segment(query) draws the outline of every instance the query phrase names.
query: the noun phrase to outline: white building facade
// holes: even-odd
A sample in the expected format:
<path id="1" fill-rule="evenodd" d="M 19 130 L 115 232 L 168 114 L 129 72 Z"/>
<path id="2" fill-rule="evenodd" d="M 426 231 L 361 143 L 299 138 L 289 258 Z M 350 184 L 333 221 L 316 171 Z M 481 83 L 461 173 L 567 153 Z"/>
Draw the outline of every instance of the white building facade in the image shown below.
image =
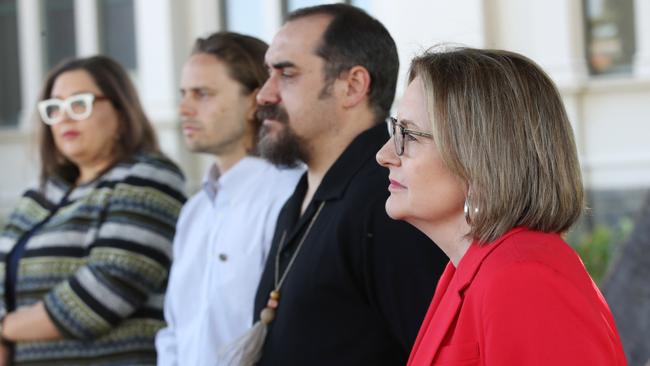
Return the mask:
<path id="1" fill-rule="evenodd" d="M 401 63 L 398 98 L 404 88 L 405 74 L 410 58 L 430 46 L 441 43 L 458 43 L 475 47 L 501 48 L 523 53 L 540 64 L 558 84 L 575 130 L 586 186 L 591 193 L 589 202 L 594 216 L 628 214 L 640 206 L 642 194 L 650 187 L 650 69 L 650 0 L 455 0 L 364 0 L 347 2 L 361 7 L 384 23 L 397 42 Z M 180 164 L 188 178 L 190 192 L 196 189 L 209 158 L 189 154 L 184 147 L 178 121 L 178 77 L 195 38 L 215 31 L 228 29 L 257 36 L 270 43 L 285 14 L 295 8 L 323 2 L 301 0 L 0 0 L 0 99 L 0 153 L 3 173 L 0 182 L 0 217 L 6 216 L 23 189 L 36 182 L 38 171 L 37 149 L 33 132 L 35 124 L 35 105 L 41 84 L 49 68 L 65 57 L 104 53 L 117 59 L 130 70 L 146 110 L 155 125 L 164 151 Z"/>

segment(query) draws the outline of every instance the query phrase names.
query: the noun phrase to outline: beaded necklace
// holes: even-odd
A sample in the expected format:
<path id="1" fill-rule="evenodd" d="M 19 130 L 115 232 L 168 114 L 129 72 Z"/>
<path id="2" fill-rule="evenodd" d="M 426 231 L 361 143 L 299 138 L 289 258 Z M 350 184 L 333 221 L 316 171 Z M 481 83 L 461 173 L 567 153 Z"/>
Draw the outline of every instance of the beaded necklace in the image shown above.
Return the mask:
<path id="1" fill-rule="evenodd" d="M 310 221 L 308 226 L 290 260 L 286 268 L 283 272 L 281 278 L 279 272 L 280 254 L 284 246 L 286 246 L 285 240 L 287 232 L 285 230 L 282 235 L 275 258 L 275 264 L 274 289 L 270 292 L 266 307 L 260 312 L 260 321 L 265 324 L 269 324 L 274 320 L 276 311 L 279 305 L 280 293 L 280 289 L 295 261 L 295 260 L 321 211 L 324 206 L 325 202 L 322 202 L 319 206 L 315 214 Z"/>

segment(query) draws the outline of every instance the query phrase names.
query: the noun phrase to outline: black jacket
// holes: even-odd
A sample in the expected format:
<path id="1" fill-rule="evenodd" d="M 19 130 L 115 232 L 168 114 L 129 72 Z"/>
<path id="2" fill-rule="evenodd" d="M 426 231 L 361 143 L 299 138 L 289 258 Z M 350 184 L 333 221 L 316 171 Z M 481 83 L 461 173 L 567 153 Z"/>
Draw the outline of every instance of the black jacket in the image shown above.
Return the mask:
<path id="1" fill-rule="evenodd" d="M 280 213 L 272 246 L 256 297 L 255 320 L 266 304 L 274 284 L 276 255 L 281 237 L 287 232 L 280 256 L 280 277 L 303 234 L 321 202 L 326 203 L 306 239 L 280 291 L 279 305 L 275 319 L 270 325 L 260 365 L 278 366 L 305 365 L 404 365 L 434 291 L 438 279 L 448 260 L 435 244 L 408 223 L 391 220 L 385 212 L 385 202 L 388 196 L 388 172 L 376 163 L 375 154 L 388 138 L 386 126 L 381 124 L 362 133 L 351 143 L 326 174 L 304 214 L 300 218 L 300 207 L 307 189 L 306 174 Z"/>

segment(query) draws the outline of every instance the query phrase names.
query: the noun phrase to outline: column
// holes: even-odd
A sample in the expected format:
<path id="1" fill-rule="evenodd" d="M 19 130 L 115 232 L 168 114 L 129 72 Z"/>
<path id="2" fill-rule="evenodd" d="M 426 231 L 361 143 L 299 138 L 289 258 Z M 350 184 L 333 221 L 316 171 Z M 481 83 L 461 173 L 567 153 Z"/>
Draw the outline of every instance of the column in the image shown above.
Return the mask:
<path id="1" fill-rule="evenodd" d="M 636 52 L 634 60 L 634 69 L 635 75 L 646 78 L 650 77 L 650 1 L 644 0 L 635 0 L 634 8 L 635 20 Z"/>
<path id="2" fill-rule="evenodd" d="M 43 48 L 41 35 L 42 27 L 40 19 L 41 10 L 40 1 L 36 0 L 17 0 L 18 29 L 20 60 L 21 65 L 20 72 L 21 88 L 23 109 L 20 125 L 20 129 L 25 131 L 31 130 L 32 124 L 31 117 L 41 86 L 43 75 Z"/>
<path id="3" fill-rule="evenodd" d="M 77 49 L 77 55 L 80 57 L 85 57 L 97 54 L 99 50 L 98 19 L 97 0 L 75 0 L 75 22 Z"/>

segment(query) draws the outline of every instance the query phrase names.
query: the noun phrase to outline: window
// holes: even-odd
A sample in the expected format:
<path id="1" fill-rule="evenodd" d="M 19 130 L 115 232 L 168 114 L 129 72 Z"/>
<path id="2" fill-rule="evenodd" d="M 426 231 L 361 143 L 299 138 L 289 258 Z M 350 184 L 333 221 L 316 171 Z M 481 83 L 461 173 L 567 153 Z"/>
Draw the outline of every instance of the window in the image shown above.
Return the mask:
<path id="1" fill-rule="evenodd" d="M 635 51 L 634 12 L 634 0 L 585 0 L 584 4 L 586 25 L 586 51 L 588 64 L 591 75 L 623 74 L 632 72 L 633 60 Z"/>
<path id="2" fill-rule="evenodd" d="M 98 16 L 100 35 L 100 52 L 116 60 L 128 70 L 135 70 L 137 67 L 135 33 L 135 25 L 134 4 L 133 0 L 99 0 L 98 5 Z"/>
<path id="3" fill-rule="evenodd" d="M 339 1 L 333 0 L 282 0 L 282 13 L 285 18 L 290 13 L 295 10 L 305 7 L 307 7 L 325 4 L 340 3 L 351 4 L 351 0 L 343 0 Z M 360 2 L 364 3 L 370 0 L 362 1 Z"/>
<path id="4" fill-rule="evenodd" d="M 18 55 L 18 41 L 17 12 L 16 8 L 17 0 L 0 0 L 0 44 L 3 48 L 2 57 L 0 57 L 0 127 L 17 126 L 21 107 L 20 69 L 20 65 Z"/>
<path id="5" fill-rule="evenodd" d="M 300 8 L 323 4 L 334 3 L 346 3 L 351 4 L 349 0 L 340 1 L 332 0 L 281 0 L 277 1 L 261 0 L 221 0 L 219 3 L 221 7 L 222 22 L 227 30 L 253 36 L 265 40 L 270 41 L 270 37 L 274 32 L 277 27 L 276 19 L 269 19 L 269 9 L 274 15 L 276 10 L 280 10 L 283 18 L 292 11 Z M 371 0 L 358 0 L 359 6 L 364 7 L 368 7 Z"/>
<path id="6" fill-rule="evenodd" d="M 265 16 L 263 0 L 226 0 L 222 2 L 223 11 L 222 12 L 225 16 L 224 23 L 227 30 L 253 36 L 261 39 L 265 39 Z"/>
<path id="7" fill-rule="evenodd" d="M 341 1 L 333 1 L 311 0 L 288 0 L 286 1 L 287 11 L 288 13 L 300 8 L 318 5 L 332 3 L 337 3 Z"/>
<path id="8" fill-rule="evenodd" d="M 44 66 L 46 72 L 64 59 L 76 56 L 76 47 L 74 9 L 74 0 L 41 0 L 42 8 L 43 40 L 45 65 Z"/>
<path id="9" fill-rule="evenodd" d="M 372 0 L 352 0 L 351 3 L 351 5 L 358 7 L 365 10 L 366 12 L 370 13 Z"/>

